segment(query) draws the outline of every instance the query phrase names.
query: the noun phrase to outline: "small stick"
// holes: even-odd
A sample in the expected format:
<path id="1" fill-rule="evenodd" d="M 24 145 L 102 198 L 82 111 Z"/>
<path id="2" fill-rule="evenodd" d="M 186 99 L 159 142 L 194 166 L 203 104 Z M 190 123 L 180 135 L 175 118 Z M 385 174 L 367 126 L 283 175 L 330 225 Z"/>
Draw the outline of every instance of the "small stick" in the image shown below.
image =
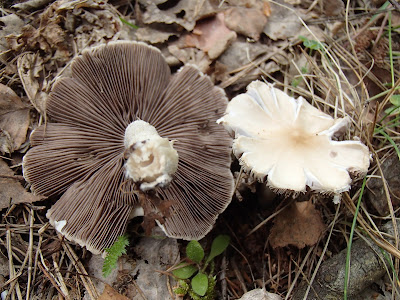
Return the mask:
<path id="1" fill-rule="evenodd" d="M 51 283 L 52 285 L 59 293 L 61 295 L 64 297 L 64 295 L 62 291 L 53 277 L 46 269 L 45 265 L 42 264 L 44 263 L 39 262 L 38 266 L 43 273 L 48 279 Z"/>
<path id="2" fill-rule="evenodd" d="M 37 269 L 38 263 L 38 259 L 39 255 L 41 252 L 41 246 L 43 239 L 43 234 L 47 229 L 49 227 L 49 223 L 47 223 L 44 225 L 38 230 L 39 238 L 38 244 L 36 248 L 35 258 L 33 272 L 32 282 L 34 283 L 36 278 Z M 33 290 L 32 293 L 31 298 L 33 298 Z"/>
<path id="3" fill-rule="evenodd" d="M 9 270 L 10 280 L 12 279 L 13 281 L 10 287 L 9 292 L 6 297 L 6 300 L 10 298 L 10 296 L 11 296 L 13 300 L 15 299 L 15 295 L 14 290 L 15 288 L 17 295 L 18 299 L 22 300 L 22 296 L 19 285 L 18 281 L 18 277 L 22 274 L 21 273 L 17 275 L 15 274 L 15 270 L 13 262 L 13 253 L 11 241 L 11 232 L 8 228 L 6 235 L 7 243 L 7 249 L 9 261 Z"/>
<path id="4" fill-rule="evenodd" d="M 80 261 L 78 257 L 70 245 L 66 243 L 62 243 L 62 245 L 68 256 L 73 263 L 90 297 L 94 300 L 98 298 L 99 296 L 96 289 L 93 284 L 93 283 L 89 277 L 83 265 Z"/>
<path id="5" fill-rule="evenodd" d="M 246 293 L 248 291 L 245 283 L 241 273 L 240 272 L 235 260 L 232 257 L 231 262 L 231 264 L 235 273 L 235 274 L 241 285 L 241 287 L 244 293 Z"/>
<path id="6" fill-rule="evenodd" d="M 66 299 L 67 300 L 71 299 L 67 288 L 62 275 L 59 269 L 59 266 L 56 260 L 57 260 L 57 256 L 54 252 L 54 254 L 52 254 L 54 269 L 56 275 L 58 279 L 61 291 L 63 291 L 63 294 Z"/>
<path id="7" fill-rule="evenodd" d="M 29 212 L 30 212 L 29 219 L 29 237 L 28 256 L 28 275 L 26 293 L 26 300 L 28 300 L 29 299 L 30 291 L 32 281 L 32 266 L 33 246 L 33 232 L 34 216 L 34 212 L 32 208 L 31 208 Z"/>
<path id="8" fill-rule="evenodd" d="M 226 254 L 224 254 L 221 264 L 221 272 L 219 277 L 221 281 L 221 285 L 222 299 L 225 300 L 227 299 L 227 288 L 226 273 L 227 265 Z"/>

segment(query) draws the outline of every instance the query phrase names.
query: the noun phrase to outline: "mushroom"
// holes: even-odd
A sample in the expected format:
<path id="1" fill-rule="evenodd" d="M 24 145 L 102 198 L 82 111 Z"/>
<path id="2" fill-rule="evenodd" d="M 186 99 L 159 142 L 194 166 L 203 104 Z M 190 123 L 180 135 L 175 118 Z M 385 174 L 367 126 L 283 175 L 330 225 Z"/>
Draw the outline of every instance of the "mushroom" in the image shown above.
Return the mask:
<path id="1" fill-rule="evenodd" d="M 307 191 L 307 187 L 317 192 L 339 194 L 350 189 L 351 179 L 350 174 L 363 174 L 367 172 L 370 161 L 369 149 L 359 141 L 340 141 L 332 140 L 333 136 L 347 127 L 350 122 L 348 117 L 335 119 L 314 107 L 301 97 L 295 99 L 269 84 L 259 81 L 250 83 L 245 94 L 241 94 L 232 99 L 228 105 L 225 116 L 217 121 L 223 124 L 227 129 L 235 134 L 235 139 L 233 145 L 233 151 L 245 171 L 250 173 L 260 181 L 267 179 L 267 185 L 272 189 L 278 192 L 298 193 Z"/>
<path id="2" fill-rule="evenodd" d="M 159 49 L 139 42 L 118 41 L 86 50 L 73 60 L 71 67 L 72 77 L 58 79 L 47 101 L 47 112 L 50 122 L 37 128 L 31 136 L 31 148 L 25 156 L 23 163 L 24 176 L 31 185 L 32 192 L 47 196 L 62 195 L 46 214 L 50 223 L 68 239 L 84 246 L 93 253 L 99 254 L 112 245 L 118 236 L 124 234 L 130 214 L 136 215 L 141 212 L 153 216 L 169 237 L 180 238 L 188 240 L 202 238 L 210 231 L 218 216 L 230 203 L 234 188 L 232 175 L 230 171 L 232 137 L 215 121 L 223 115 L 228 101 L 223 90 L 214 86 L 209 78 L 192 66 L 184 66 L 173 76 Z"/>

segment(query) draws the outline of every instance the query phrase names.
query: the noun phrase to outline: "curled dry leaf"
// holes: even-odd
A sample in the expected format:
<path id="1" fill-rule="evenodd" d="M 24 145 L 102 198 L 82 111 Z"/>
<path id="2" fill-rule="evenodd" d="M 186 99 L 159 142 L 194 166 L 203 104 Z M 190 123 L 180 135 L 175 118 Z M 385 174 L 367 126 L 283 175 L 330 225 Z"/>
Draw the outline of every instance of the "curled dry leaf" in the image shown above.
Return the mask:
<path id="1" fill-rule="evenodd" d="M 43 59 L 36 54 L 30 53 L 26 53 L 18 58 L 17 66 L 19 75 L 25 91 L 30 101 L 39 113 L 45 114 L 46 106 L 46 100 L 47 94 L 43 90 L 43 80 L 40 76 L 40 73 L 43 68 Z"/>
<path id="2" fill-rule="evenodd" d="M 304 201 L 302 202 L 295 202 L 291 204 L 284 210 L 276 216 L 270 235 L 270 243 L 273 248 L 280 247 L 284 247 L 289 245 L 293 245 L 301 249 L 306 246 L 311 246 L 316 244 L 326 229 L 320 213 L 310 201 Z"/>
<path id="3" fill-rule="evenodd" d="M 3 153 L 11 153 L 14 151 L 19 149 L 26 139 L 27 132 L 30 122 L 29 108 L 26 107 L 21 100 L 12 89 L 0 83 L 0 128 L 1 132 L 0 137 L 0 151 Z"/>
<path id="4" fill-rule="evenodd" d="M 46 197 L 35 195 L 26 191 L 19 181 L 17 176 L 15 176 L 13 171 L 8 167 L 7 163 L 0 159 L 0 210 L 8 207 L 13 204 L 22 203 L 30 203 L 38 201 L 43 199 Z"/>

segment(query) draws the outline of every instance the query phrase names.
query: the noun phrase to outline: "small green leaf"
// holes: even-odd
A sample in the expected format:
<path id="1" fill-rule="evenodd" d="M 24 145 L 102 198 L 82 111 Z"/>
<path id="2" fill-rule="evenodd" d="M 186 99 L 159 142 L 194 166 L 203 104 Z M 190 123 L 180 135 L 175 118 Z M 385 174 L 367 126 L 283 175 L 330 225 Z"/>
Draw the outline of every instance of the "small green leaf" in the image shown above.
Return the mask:
<path id="1" fill-rule="evenodd" d="M 394 115 L 400 113 L 400 108 L 396 106 L 392 106 L 386 109 L 385 110 L 385 114 L 390 115 Z"/>
<path id="2" fill-rule="evenodd" d="M 127 235 L 122 235 L 124 236 L 119 236 L 112 246 L 110 248 L 106 248 L 105 251 L 107 254 L 104 261 L 102 270 L 103 274 L 103 278 L 109 276 L 113 269 L 117 268 L 117 262 L 119 257 L 126 253 L 126 248 L 129 244 L 129 241 Z"/>
<path id="3" fill-rule="evenodd" d="M 305 67 L 301 67 L 301 69 L 300 69 L 302 74 L 307 74 L 308 73 L 308 69 Z"/>
<path id="4" fill-rule="evenodd" d="M 227 235 L 218 235 L 214 240 L 212 243 L 210 253 L 207 259 L 206 263 L 208 263 L 215 257 L 221 254 L 228 246 L 230 242 L 230 237 Z"/>
<path id="5" fill-rule="evenodd" d="M 203 296 L 206 294 L 208 287 L 208 276 L 202 273 L 199 273 L 192 279 L 191 284 L 192 288 L 194 292 L 201 296 Z"/>
<path id="6" fill-rule="evenodd" d="M 140 28 L 136 25 L 129 22 L 121 17 L 119 17 L 119 18 L 122 23 L 131 27 L 134 29 L 137 29 Z"/>
<path id="7" fill-rule="evenodd" d="M 307 48 L 308 48 L 312 50 L 322 50 L 323 48 L 323 44 L 317 41 L 308 39 L 309 38 L 302 36 L 297 37 L 302 41 L 303 41 L 303 45 Z"/>
<path id="8" fill-rule="evenodd" d="M 204 251 L 202 247 L 198 241 L 197 241 L 194 240 L 189 242 L 186 248 L 186 254 L 189 259 L 197 263 L 200 263 L 204 257 Z"/>
<path id="9" fill-rule="evenodd" d="M 397 95 L 392 95 L 391 99 L 390 97 L 390 102 L 395 106 L 400 106 L 400 95 L 396 94 Z"/>
<path id="10" fill-rule="evenodd" d="M 185 279 L 189 278 L 198 270 L 195 266 L 191 265 L 187 265 L 180 268 L 179 268 L 178 268 L 172 271 L 173 275 L 180 279 Z M 179 264 L 182 265 L 184 265 L 184 263 Z M 177 266 L 179 267 L 179 265 Z"/>

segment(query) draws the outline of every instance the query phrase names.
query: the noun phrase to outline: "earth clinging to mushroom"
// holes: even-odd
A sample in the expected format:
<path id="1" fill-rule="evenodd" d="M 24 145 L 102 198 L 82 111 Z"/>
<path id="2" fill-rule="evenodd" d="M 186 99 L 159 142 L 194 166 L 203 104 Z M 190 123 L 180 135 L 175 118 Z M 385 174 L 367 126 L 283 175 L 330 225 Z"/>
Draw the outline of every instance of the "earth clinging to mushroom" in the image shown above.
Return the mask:
<path id="1" fill-rule="evenodd" d="M 233 151 L 245 171 L 249 172 L 260 181 L 266 180 L 269 187 L 278 192 L 293 193 L 305 192 L 307 188 L 322 193 L 339 194 L 350 189 L 350 185 L 352 180 L 350 174 L 363 174 L 368 171 L 370 156 L 368 147 L 356 140 L 338 141 L 332 140 L 333 136 L 348 126 L 349 118 L 339 118 L 335 119 L 314 107 L 300 96 L 297 100 L 269 84 L 259 81 L 253 81 L 247 88 L 247 93 L 238 95 L 229 102 L 225 116 L 217 121 L 223 125 L 236 136 L 233 145 Z"/>
<path id="2" fill-rule="evenodd" d="M 47 213 L 50 223 L 65 236 L 96 254 L 111 246 L 118 236 L 124 233 L 131 214 L 143 209 L 146 217 L 158 223 L 168 236 L 190 240 L 202 238 L 209 232 L 218 216 L 230 203 L 234 187 L 230 166 L 230 158 L 232 139 L 223 127 L 215 122 L 224 114 L 228 102 L 223 90 L 213 86 L 209 78 L 192 66 L 185 66 L 173 75 L 160 51 L 156 48 L 143 43 L 119 41 L 86 50 L 71 63 L 72 77 L 57 80 L 47 102 L 47 111 L 50 121 L 36 129 L 31 136 L 31 148 L 25 156 L 23 164 L 24 175 L 35 193 L 47 196 L 62 195 Z"/>

